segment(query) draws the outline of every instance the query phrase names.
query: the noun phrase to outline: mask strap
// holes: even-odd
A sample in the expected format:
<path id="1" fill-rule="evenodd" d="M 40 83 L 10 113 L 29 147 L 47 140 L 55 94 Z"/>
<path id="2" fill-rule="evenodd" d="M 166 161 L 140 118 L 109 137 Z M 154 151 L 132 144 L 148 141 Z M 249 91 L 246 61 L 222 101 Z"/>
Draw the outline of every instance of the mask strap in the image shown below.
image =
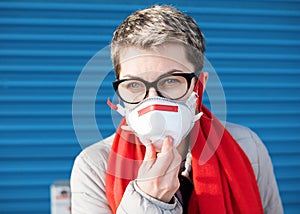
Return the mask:
<path id="1" fill-rule="evenodd" d="M 125 108 L 120 105 L 120 100 L 119 98 L 118 101 L 119 103 L 116 105 L 115 105 L 111 102 L 109 96 L 107 100 L 107 105 L 112 109 L 116 111 L 122 115 L 124 117 L 126 115 Z M 126 125 L 123 125 L 121 126 L 122 130 L 127 131 L 133 132 L 131 131 L 133 131 L 130 127 Z"/>
<path id="2" fill-rule="evenodd" d="M 198 113 L 198 114 L 194 116 L 193 122 L 195 122 L 200 119 L 203 114 L 203 112 L 202 112 Z"/>
<path id="3" fill-rule="evenodd" d="M 116 111 L 124 117 L 126 113 L 125 112 L 125 108 L 122 106 L 120 104 L 120 98 L 118 101 L 119 103 L 116 105 L 115 105 L 111 102 L 109 96 L 107 100 L 107 105 L 112 109 Z"/>
<path id="4" fill-rule="evenodd" d="M 111 109 L 116 110 L 119 108 L 111 102 L 109 96 L 107 99 L 107 104 Z"/>
<path id="5" fill-rule="evenodd" d="M 190 151 L 188 151 L 185 162 L 185 167 L 184 171 L 182 171 L 181 175 L 185 177 L 191 181 L 191 180 L 189 176 L 190 172 L 192 168 L 191 164 L 192 160 L 192 156 Z"/>

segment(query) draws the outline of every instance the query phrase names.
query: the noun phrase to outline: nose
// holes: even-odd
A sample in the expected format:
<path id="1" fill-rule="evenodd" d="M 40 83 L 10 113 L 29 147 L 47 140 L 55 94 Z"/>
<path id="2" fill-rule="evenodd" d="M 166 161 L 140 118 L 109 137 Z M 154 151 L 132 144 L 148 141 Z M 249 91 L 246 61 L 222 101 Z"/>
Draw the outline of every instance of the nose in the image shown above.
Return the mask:
<path id="1" fill-rule="evenodd" d="M 154 89 L 156 88 L 151 87 L 151 89 L 150 87 L 147 95 L 147 98 L 154 97 L 154 96 L 158 96 L 158 94 L 156 90 Z"/>

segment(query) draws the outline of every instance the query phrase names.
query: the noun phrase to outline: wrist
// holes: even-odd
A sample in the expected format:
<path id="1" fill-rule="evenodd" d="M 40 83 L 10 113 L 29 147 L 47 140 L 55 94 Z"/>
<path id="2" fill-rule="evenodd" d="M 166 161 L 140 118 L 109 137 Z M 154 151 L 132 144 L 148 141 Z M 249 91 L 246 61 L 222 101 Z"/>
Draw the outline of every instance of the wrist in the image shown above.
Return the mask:
<path id="1" fill-rule="evenodd" d="M 152 196 L 148 194 L 141 189 L 137 183 L 137 180 L 135 180 L 131 182 L 133 182 L 133 186 L 136 192 L 138 192 L 140 195 L 149 200 L 153 202 L 152 203 L 156 204 L 162 207 L 170 207 L 167 205 L 175 206 L 178 202 L 177 198 L 173 195 L 170 200 L 162 200 Z"/>

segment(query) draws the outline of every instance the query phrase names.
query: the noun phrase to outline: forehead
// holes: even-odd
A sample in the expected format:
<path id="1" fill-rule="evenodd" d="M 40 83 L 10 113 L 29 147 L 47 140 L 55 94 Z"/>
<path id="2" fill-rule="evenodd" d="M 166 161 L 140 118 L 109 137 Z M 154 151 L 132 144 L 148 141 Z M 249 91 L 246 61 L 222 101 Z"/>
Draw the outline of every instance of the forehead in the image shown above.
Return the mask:
<path id="1" fill-rule="evenodd" d="M 160 75 L 164 73 L 168 72 L 172 70 L 179 70 L 185 72 L 193 72 L 194 68 L 193 64 L 187 59 L 185 50 L 184 46 L 179 44 L 170 43 L 159 46 L 154 49 L 149 50 L 141 49 L 134 47 L 130 47 L 123 50 L 120 54 L 120 78 L 127 76 L 138 76 L 148 73 L 146 74 Z"/>

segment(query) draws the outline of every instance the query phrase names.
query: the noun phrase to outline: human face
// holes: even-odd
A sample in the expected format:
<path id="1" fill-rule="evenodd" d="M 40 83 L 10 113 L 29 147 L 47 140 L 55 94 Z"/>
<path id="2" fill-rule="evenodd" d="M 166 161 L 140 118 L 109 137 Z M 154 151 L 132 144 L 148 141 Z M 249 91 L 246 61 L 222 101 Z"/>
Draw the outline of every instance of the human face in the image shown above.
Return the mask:
<path id="1" fill-rule="evenodd" d="M 149 82 L 153 82 L 163 75 L 171 73 L 190 73 L 194 72 L 194 67 L 192 63 L 187 60 L 184 47 L 182 45 L 173 43 L 169 43 L 158 47 L 154 50 L 144 50 L 133 47 L 129 47 L 120 54 L 120 79 L 139 78 Z M 189 97 L 193 89 L 195 82 L 195 78 L 193 78 L 189 89 L 187 94 L 179 100 L 184 100 Z M 159 96 L 158 92 L 153 88 L 151 87 L 148 92 L 147 97 Z M 124 104 L 128 107 L 132 107 L 136 105 L 130 104 Z"/>

